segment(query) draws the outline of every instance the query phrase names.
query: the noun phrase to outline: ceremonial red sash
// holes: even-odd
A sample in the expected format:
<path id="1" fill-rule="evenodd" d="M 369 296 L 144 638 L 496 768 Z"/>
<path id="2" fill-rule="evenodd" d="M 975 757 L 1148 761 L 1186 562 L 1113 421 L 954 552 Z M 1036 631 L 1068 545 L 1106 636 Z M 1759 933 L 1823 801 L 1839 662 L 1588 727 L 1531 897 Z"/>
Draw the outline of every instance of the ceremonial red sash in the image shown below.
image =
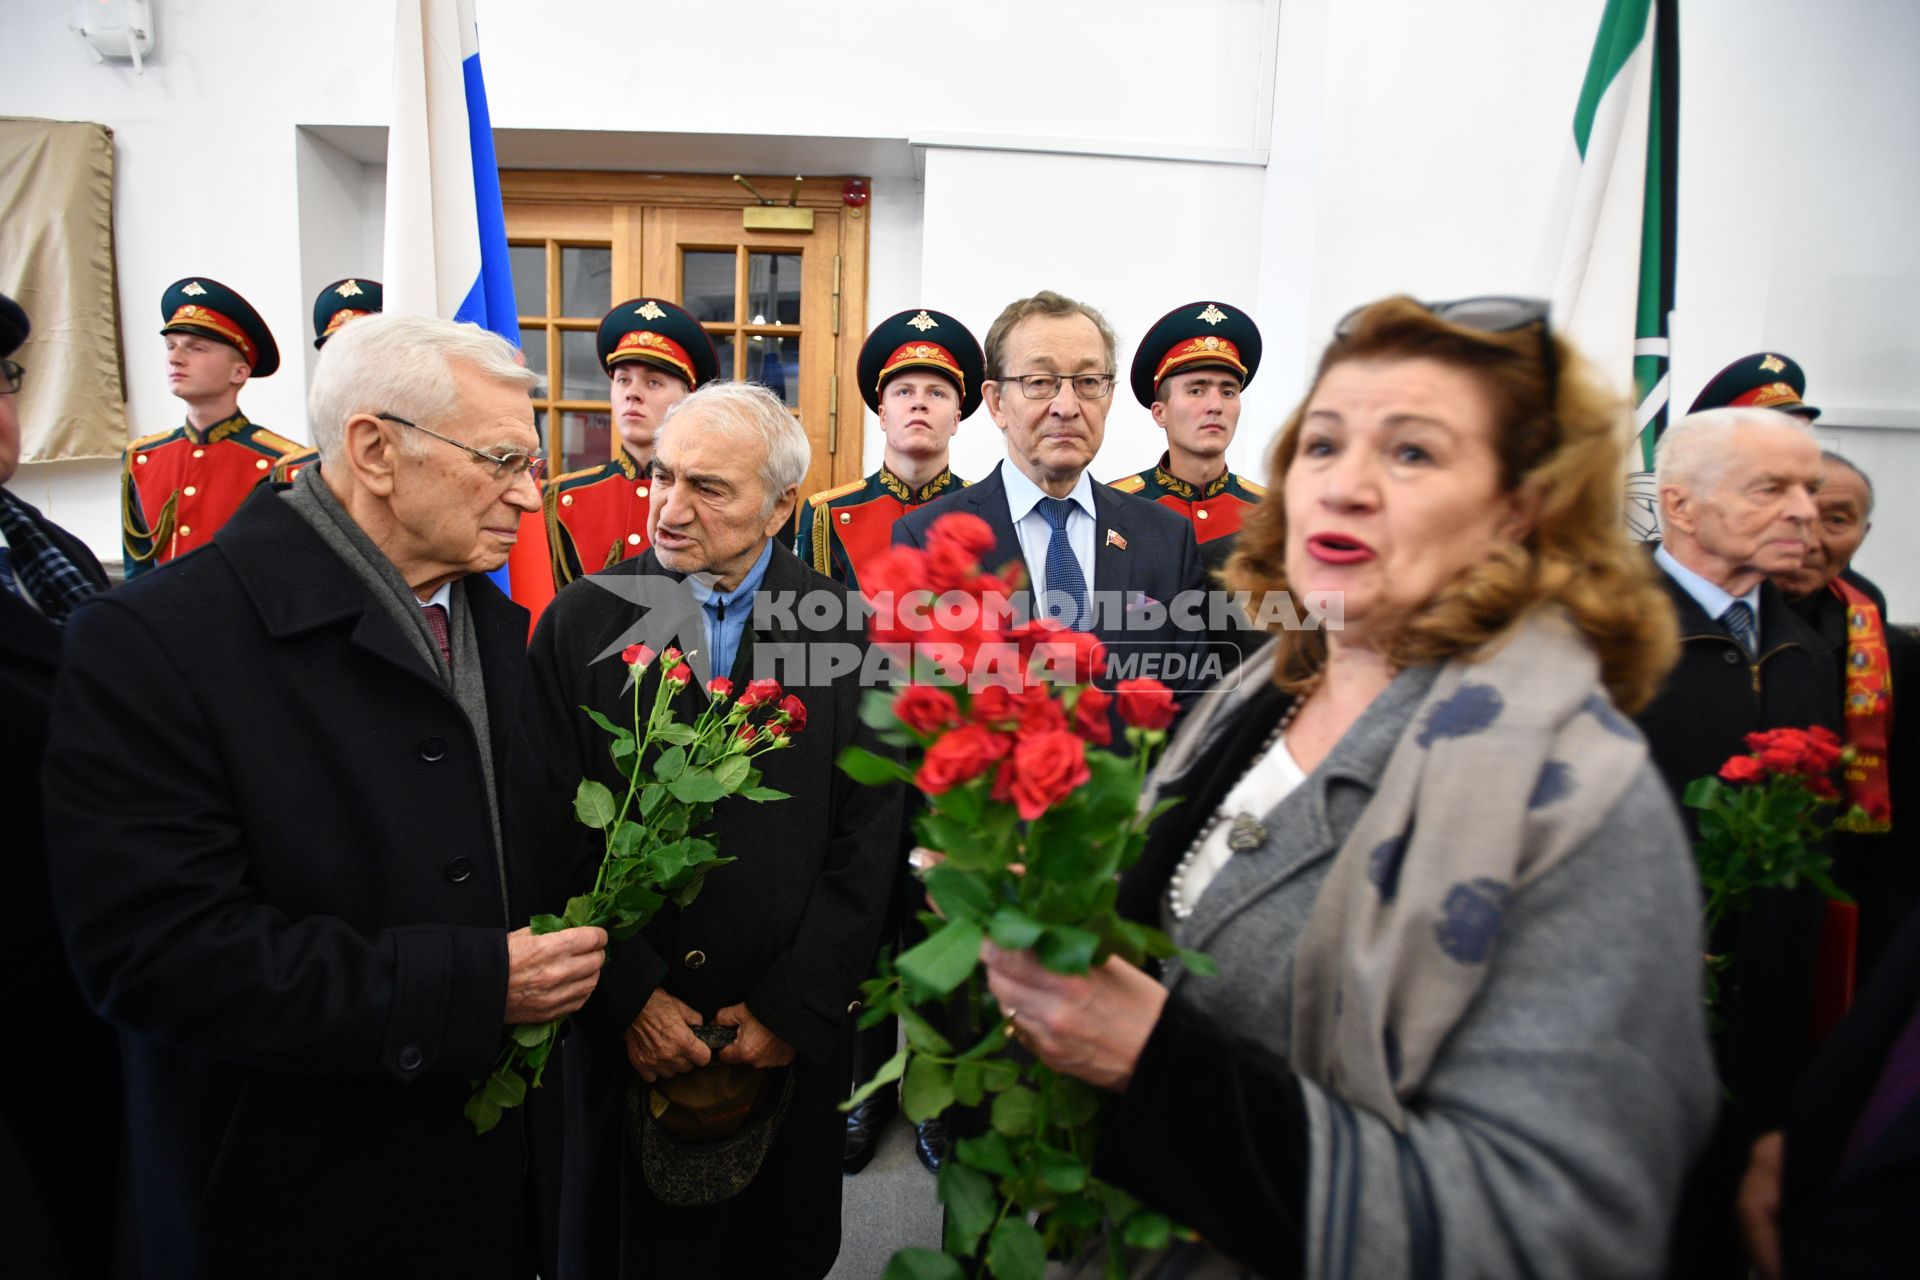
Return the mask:
<path id="1" fill-rule="evenodd" d="M 1829 587 L 1846 604 L 1846 635 L 1844 721 L 1845 738 L 1854 756 L 1843 768 L 1849 811 L 1835 823 L 1839 828 L 1859 832 L 1883 833 L 1891 828 L 1890 791 L 1886 752 L 1893 712 L 1889 656 L 1881 613 L 1868 596 L 1838 576 Z"/>

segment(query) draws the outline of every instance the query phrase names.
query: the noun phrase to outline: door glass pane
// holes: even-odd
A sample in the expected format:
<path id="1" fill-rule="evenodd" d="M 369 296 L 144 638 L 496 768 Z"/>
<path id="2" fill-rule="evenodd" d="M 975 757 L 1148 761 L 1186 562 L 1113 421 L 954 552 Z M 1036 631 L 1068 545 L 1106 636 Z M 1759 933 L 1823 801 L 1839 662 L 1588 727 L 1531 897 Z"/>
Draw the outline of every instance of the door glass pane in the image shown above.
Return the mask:
<path id="1" fill-rule="evenodd" d="M 745 376 L 768 387 L 790 407 L 799 406 L 799 375 L 800 341 L 799 336 L 771 336 L 753 335 L 748 340 L 748 366 Z"/>
<path id="2" fill-rule="evenodd" d="M 597 347 L 597 334 L 593 331 L 568 330 L 562 333 L 563 387 L 553 398 L 576 400 L 599 400 L 608 398 L 610 383 L 600 364 Z"/>
<path id="3" fill-rule="evenodd" d="M 561 246 L 560 251 L 561 285 L 563 314 L 572 317 L 601 318 L 610 307 L 611 249 L 606 247 Z"/>
<path id="4" fill-rule="evenodd" d="M 611 415 L 604 411 L 566 411 L 561 414 L 561 440 L 564 463 L 556 469 L 566 473 L 605 463 L 611 456 Z"/>
<path id="5" fill-rule="evenodd" d="M 549 389 L 545 386 L 548 366 L 548 332 L 544 326 L 526 326 L 521 329 L 522 348 L 528 368 L 542 378 L 542 385 L 534 390 L 534 396 L 544 398 L 549 397 Z"/>
<path id="6" fill-rule="evenodd" d="M 748 279 L 748 324 L 800 324 L 801 257 L 798 253 L 750 253 Z"/>
<path id="7" fill-rule="evenodd" d="M 734 380 L 737 376 L 735 368 L 735 339 L 729 334 L 708 333 L 716 349 L 718 376 L 719 380 Z"/>
<path id="8" fill-rule="evenodd" d="M 521 315 L 546 315 L 546 259 L 544 242 L 530 245 L 511 245 L 509 249 L 511 273 L 515 292 L 515 305 Z"/>
<path id="9" fill-rule="evenodd" d="M 735 319 L 735 286 L 736 254 L 730 250 L 718 251 L 688 250 L 683 252 L 683 307 L 699 320 L 707 322 L 732 323 Z"/>
<path id="10" fill-rule="evenodd" d="M 548 443 L 546 432 L 546 423 L 547 415 L 545 410 L 536 410 L 534 414 L 535 421 L 534 425 L 536 433 L 540 441 L 540 447 L 543 453 L 547 450 Z M 550 465 L 549 472 L 554 470 Z"/>

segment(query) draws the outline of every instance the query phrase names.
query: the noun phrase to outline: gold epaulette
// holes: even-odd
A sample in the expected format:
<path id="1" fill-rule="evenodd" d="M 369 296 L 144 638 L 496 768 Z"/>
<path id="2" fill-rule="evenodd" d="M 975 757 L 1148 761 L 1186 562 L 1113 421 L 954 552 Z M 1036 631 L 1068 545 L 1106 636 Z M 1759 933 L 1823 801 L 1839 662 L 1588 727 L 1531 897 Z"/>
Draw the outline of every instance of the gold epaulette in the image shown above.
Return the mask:
<path id="1" fill-rule="evenodd" d="M 544 520 L 548 538 L 551 575 L 556 591 L 573 581 L 574 576 L 568 563 L 562 539 L 566 536 L 558 517 L 559 477 L 545 485 L 542 502 Z"/>
<path id="2" fill-rule="evenodd" d="M 810 506 L 819 507 L 836 498 L 853 493 L 865 487 L 869 480 L 863 478 L 810 496 L 807 500 Z"/>
<path id="3" fill-rule="evenodd" d="M 1256 497 L 1261 498 L 1266 497 L 1267 490 L 1265 486 L 1250 481 L 1241 476 L 1239 481 L 1241 486 Z"/>
<path id="4" fill-rule="evenodd" d="M 1144 488 L 1145 482 L 1142 476 L 1137 473 L 1109 482 L 1109 487 L 1127 493 L 1138 493 Z"/>
<path id="5" fill-rule="evenodd" d="M 278 450 L 282 455 L 307 450 L 308 446 L 279 435 L 267 429 L 256 426 L 246 444 L 263 445 L 267 448 Z"/>
<path id="6" fill-rule="evenodd" d="M 577 483 L 590 478 L 607 478 L 596 476 L 607 465 L 603 463 L 597 465 L 552 477 L 547 481 L 546 490 L 551 493 L 571 483 Z"/>
<path id="7" fill-rule="evenodd" d="M 122 454 L 130 459 L 131 455 L 142 450 L 156 446 L 180 431 L 179 427 L 133 439 L 126 446 Z"/>

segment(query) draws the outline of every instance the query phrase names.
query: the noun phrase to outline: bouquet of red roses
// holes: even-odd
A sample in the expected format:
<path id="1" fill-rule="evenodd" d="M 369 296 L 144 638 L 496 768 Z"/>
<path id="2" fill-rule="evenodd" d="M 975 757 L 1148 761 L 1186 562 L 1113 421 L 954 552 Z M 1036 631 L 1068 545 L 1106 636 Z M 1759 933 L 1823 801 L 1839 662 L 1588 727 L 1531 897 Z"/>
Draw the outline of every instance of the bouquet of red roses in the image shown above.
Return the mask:
<path id="1" fill-rule="evenodd" d="M 904 1110 L 917 1123 L 956 1105 L 990 1107 L 989 1131 L 959 1140 L 937 1176 L 946 1216 L 945 1251 L 910 1249 L 894 1255 L 888 1280 L 952 1280 L 975 1257 L 1000 1280 L 1041 1276 L 1047 1257 L 1074 1257 L 1101 1231 L 1119 1268 L 1125 1247 L 1164 1244 L 1174 1226 L 1088 1172 L 1104 1109 L 1103 1094 L 1010 1049 L 1008 1025 L 977 975 L 982 942 L 1033 953 L 1057 973 L 1082 973 L 1114 954 L 1133 962 L 1176 955 L 1197 972 L 1212 972 L 1205 957 L 1178 949 L 1162 932 L 1119 917 L 1114 908 L 1118 874 L 1139 858 L 1152 814 L 1138 812 L 1144 776 L 1175 715 L 1174 697 L 1159 680 L 1122 680 L 1112 693 L 1093 685 L 1106 660 L 1098 639 L 1045 622 L 1020 621 L 1005 607 L 1010 582 L 980 570 L 977 557 L 995 545 L 991 529 L 978 517 L 953 513 L 930 526 L 926 551 L 895 547 L 863 576 L 875 612 L 870 631 L 876 646 L 911 663 L 912 681 L 892 692 L 870 691 L 861 715 L 901 756 L 892 760 L 854 747 L 841 756 L 841 766 L 859 782 L 907 781 L 927 798 L 915 824 L 920 843 L 944 856 L 923 875 L 935 913 L 925 917 L 929 933 L 865 985 L 864 1027 L 892 1014 L 902 1021 L 908 1043 L 847 1105 L 900 1080 Z M 981 1036 L 957 1045 L 926 1014 L 963 986 Z M 1131 754 L 1111 751 L 1117 719 Z"/>
<path id="2" fill-rule="evenodd" d="M 1842 799 L 1831 773 L 1850 756 L 1835 733 L 1821 725 L 1805 729 L 1783 728 L 1746 735 L 1747 752 L 1731 757 L 1714 776 L 1697 779 L 1687 786 L 1682 801 L 1696 812 L 1699 837 L 1694 850 L 1704 896 L 1704 925 L 1710 946 L 1716 928 L 1728 914 L 1745 910 L 1756 891 L 1772 888 L 1793 889 L 1805 881 L 1836 902 L 1852 901 L 1831 879 L 1832 861 L 1824 846 L 1828 820 L 1824 815 Z M 1710 954 L 1706 958 L 1709 1005 L 1718 1008 L 1719 980 L 1731 957 Z"/>
<path id="3" fill-rule="evenodd" d="M 716 802 L 734 794 L 756 803 L 784 799 L 787 793 L 761 785 L 761 773 L 751 762 L 760 755 L 783 748 L 807 724 L 804 704 L 772 679 L 753 680 L 736 699 L 731 681 L 719 676 L 707 683 L 708 702 L 690 725 L 676 721 L 671 701 L 694 677 L 680 650 L 669 648 L 659 655 L 663 672 L 644 718 L 639 704 L 642 677 L 657 655 L 645 645 L 632 645 L 620 657 L 632 675 L 632 728 L 623 727 L 592 707 L 581 709 L 611 737 L 608 750 L 628 785 L 620 799 L 603 783 L 583 778 L 576 791 L 574 809 L 578 821 L 603 833 L 606 849 L 592 891 L 570 898 L 562 915 L 534 915 L 528 925 L 535 935 L 588 925 L 604 927 L 613 939 L 631 938 L 669 900 L 684 908 L 697 897 L 707 872 L 734 861 L 696 833 L 708 822 Z M 496 1126 L 503 1110 L 522 1104 L 527 1088 L 539 1086 L 547 1060 L 566 1018 L 514 1026 L 491 1074 L 477 1084 L 464 1112 L 478 1133 Z"/>

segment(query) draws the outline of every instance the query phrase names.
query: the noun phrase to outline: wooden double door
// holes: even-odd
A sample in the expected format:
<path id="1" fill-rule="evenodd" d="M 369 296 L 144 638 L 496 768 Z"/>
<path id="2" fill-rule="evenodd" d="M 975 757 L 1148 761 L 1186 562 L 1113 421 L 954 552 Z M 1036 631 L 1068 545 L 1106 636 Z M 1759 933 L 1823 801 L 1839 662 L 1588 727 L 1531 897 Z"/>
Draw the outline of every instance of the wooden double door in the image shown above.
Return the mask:
<path id="1" fill-rule="evenodd" d="M 608 379 L 599 362 L 595 337 L 600 319 L 613 304 L 640 295 L 676 300 L 699 320 L 717 348 L 722 377 L 761 382 L 781 397 L 809 435 L 813 460 L 801 496 L 861 477 L 863 406 L 856 379 L 857 352 L 864 335 L 868 231 L 865 207 L 842 200 L 846 179 L 748 179 L 791 211 L 754 219 L 795 224 L 779 229 L 748 229 L 748 209 L 758 204 L 737 182 L 718 176 L 505 171 L 501 178 L 523 342 L 529 365 L 543 376 L 535 406 L 554 472 L 573 470 L 606 460 L 618 446 L 611 423 Z"/>

